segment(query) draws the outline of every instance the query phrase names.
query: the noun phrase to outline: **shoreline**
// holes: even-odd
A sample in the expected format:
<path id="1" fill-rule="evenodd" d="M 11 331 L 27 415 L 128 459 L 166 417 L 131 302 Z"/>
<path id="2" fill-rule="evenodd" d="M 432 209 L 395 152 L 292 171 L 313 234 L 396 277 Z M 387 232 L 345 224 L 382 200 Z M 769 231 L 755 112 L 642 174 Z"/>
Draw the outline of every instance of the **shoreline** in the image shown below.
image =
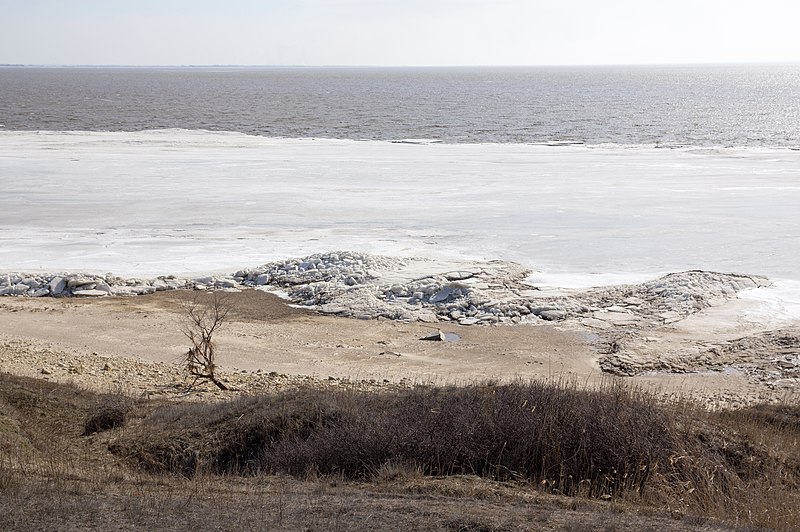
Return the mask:
<path id="1" fill-rule="evenodd" d="M 229 287 L 214 281 L 202 289 L 219 288 L 234 301 L 235 317 L 218 335 L 221 371 L 250 391 L 271 390 L 302 381 L 322 386 L 388 387 L 422 383 L 465 383 L 485 379 L 567 378 L 583 382 L 615 378 L 662 391 L 666 396 L 692 398 L 715 408 L 734 407 L 796 395 L 800 388 L 800 319 L 769 320 L 762 301 L 741 296 L 771 284 L 766 278 L 705 272 L 679 272 L 639 284 L 577 289 L 537 289 L 524 283 L 529 272 L 518 265 L 494 261 L 451 270 L 431 260 L 417 261 L 340 252 L 278 262 L 238 273 L 243 282 Z M 0 337 L 5 360 L 0 370 L 40 378 L 109 383 L 99 360 L 128 360 L 122 364 L 137 368 L 131 378 L 142 392 L 178 396 L 177 388 L 153 392 L 152 380 L 139 378 L 152 372 L 151 364 L 167 364 L 159 370 L 175 388 L 182 370 L 176 365 L 187 345 L 181 331 L 182 299 L 201 290 L 168 289 L 166 284 L 136 297 L 0 297 L 0 317 L 8 328 Z M 63 359 L 67 354 L 87 360 L 88 374 L 79 377 Z M 455 342 L 421 341 L 435 331 L 458 338 Z M 277 289 L 285 290 L 288 301 L 271 292 Z"/>
<path id="2" fill-rule="evenodd" d="M 769 293 L 777 284 L 762 276 L 695 270 L 670 273 L 635 283 L 625 282 L 618 276 L 612 284 L 583 287 L 572 278 L 572 287 L 535 282 L 542 274 L 510 261 L 443 261 L 430 258 L 381 256 L 349 251 L 332 251 L 272 262 L 223 275 L 207 275 L 196 277 L 161 276 L 149 279 L 78 273 L 42 274 L 14 273 L 0 274 L 0 296 L 73 297 L 138 296 L 179 289 L 210 290 L 235 290 L 253 288 L 281 293 L 292 303 L 327 314 L 366 319 L 380 318 L 431 323 L 457 321 L 462 325 L 497 323 L 516 324 L 536 319 L 557 322 L 570 317 L 606 321 L 604 313 L 611 312 L 610 321 L 634 322 L 642 319 L 664 324 L 676 321 L 703 309 L 752 293 L 750 299 L 761 303 L 764 309 L 772 305 L 773 314 L 759 317 L 763 321 L 800 321 L 800 302 L 780 300 L 780 292 Z"/>

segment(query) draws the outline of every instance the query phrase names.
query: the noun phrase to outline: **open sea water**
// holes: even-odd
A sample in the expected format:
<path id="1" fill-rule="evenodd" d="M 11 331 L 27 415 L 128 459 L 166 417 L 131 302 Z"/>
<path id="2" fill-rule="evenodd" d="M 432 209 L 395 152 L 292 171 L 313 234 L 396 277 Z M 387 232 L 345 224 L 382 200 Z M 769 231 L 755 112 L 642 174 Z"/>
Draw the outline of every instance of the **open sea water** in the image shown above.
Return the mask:
<path id="1" fill-rule="evenodd" d="M 174 128 L 240 132 L 253 135 L 296 138 L 327 138 L 361 140 L 435 139 L 447 143 L 564 143 L 675 146 L 743 146 L 800 148 L 800 64 L 776 65 L 502 68 L 271 68 L 240 67 L 130 68 L 64 68 L 0 67 L 0 123 L 5 130 L 133 131 Z"/>

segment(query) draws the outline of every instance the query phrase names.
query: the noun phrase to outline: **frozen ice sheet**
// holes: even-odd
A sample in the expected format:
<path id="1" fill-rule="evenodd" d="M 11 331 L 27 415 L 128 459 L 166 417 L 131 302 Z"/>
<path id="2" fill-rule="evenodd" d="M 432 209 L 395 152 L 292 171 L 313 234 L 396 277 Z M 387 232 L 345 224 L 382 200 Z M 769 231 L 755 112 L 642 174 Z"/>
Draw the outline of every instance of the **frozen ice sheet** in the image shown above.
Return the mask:
<path id="1" fill-rule="evenodd" d="M 456 259 L 504 259 L 518 261 L 555 279 L 567 271 L 573 285 L 590 284 L 603 277 L 637 280 L 664 272 L 697 268 L 750 273 L 800 281 L 800 152 L 788 150 L 551 146 L 499 144 L 475 145 L 420 144 L 309 139 L 281 139 L 198 131 L 164 130 L 140 132 L 0 132 L 0 270 L 85 270 L 129 275 L 186 274 L 234 270 L 276 259 L 335 249 Z"/>

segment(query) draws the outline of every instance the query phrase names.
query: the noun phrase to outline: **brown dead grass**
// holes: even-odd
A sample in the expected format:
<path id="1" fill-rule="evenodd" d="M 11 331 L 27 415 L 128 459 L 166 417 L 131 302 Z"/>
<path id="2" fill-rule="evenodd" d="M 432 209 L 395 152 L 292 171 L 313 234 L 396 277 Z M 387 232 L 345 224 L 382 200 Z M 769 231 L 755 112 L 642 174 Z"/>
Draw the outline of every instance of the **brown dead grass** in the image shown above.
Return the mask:
<path id="1" fill-rule="evenodd" d="M 101 397 L 74 387 L 2 375 L 0 379 L 0 528 L 7 530 L 75 528 L 129 530 L 161 529 L 386 530 L 643 530 L 798 529 L 798 406 L 759 407 L 744 411 L 708 413 L 696 408 L 667 406 L 618 385 L 588 391 L 572 385 L 519 384 L 514 386 L 482 385 L 459 388 L 429 388 L 389 394 L 340 393 L 305 390 L 278 396 L 249 397 L 215 404 L 177 404 L 127 398 Z M 123 404 L 125 421 L 98 432 L 86 431 L 87 419 Z M 568 478 L 594 479 L 588 489 Z M 284 448 L 280 460 L 266 452 Z M 635 476 L 644 463 L 648 476 Z M 565 446 L 569 437 L 579 442 L 576 447 Z M 396 445 L 416 438 L 418 445 Z M 603 476 L 616 463 L 616 474 Z M 563 463 L 555 475 L 552 463 Z"/>

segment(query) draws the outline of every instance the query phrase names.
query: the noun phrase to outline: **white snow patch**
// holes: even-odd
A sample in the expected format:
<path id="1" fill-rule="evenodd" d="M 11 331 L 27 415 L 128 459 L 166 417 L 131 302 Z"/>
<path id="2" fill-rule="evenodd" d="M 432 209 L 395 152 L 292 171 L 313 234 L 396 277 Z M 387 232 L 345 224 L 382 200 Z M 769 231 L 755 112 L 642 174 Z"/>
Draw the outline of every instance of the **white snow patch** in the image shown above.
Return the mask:
<path id="1" fill-rule="evenodd" d="M 797 320 L 800 316 L 800 281 L 773 279 L 773 286 L 745 290 L 739 294 L 739 298 L 757 304 L 744 312 L 744 317 L 751 321 L 771 327 L 778 327 Z"/>

